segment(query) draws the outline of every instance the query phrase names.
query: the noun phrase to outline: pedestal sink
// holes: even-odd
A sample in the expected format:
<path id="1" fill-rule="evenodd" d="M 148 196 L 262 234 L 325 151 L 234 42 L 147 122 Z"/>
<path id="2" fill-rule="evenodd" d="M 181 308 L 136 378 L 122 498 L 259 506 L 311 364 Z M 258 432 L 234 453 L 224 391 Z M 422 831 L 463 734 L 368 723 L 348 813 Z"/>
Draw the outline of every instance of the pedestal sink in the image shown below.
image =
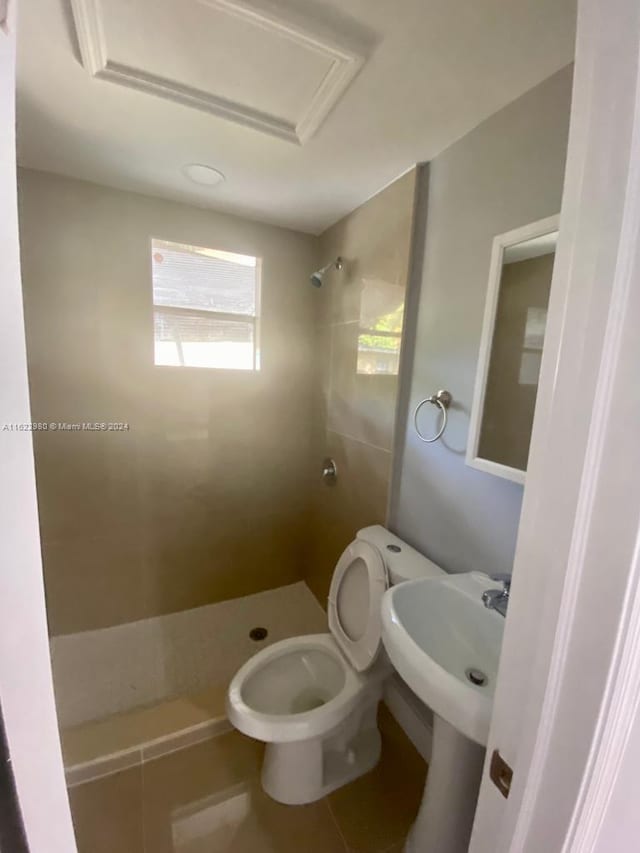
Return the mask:
<path id="1" fill-rule="evenodd" d="M 384 596 L 382 606 L 383 643 L 397 672 L 409 686 L 434 712 L 434 731 L 431 762 L 420 811 L 406 843 L 405 853 L 467 853 L 483 765 L 505 618 L 483 605 L 481 593 L 495 585 L 485 574 L 473 572 L 406 582 L 392 588 Z"/>

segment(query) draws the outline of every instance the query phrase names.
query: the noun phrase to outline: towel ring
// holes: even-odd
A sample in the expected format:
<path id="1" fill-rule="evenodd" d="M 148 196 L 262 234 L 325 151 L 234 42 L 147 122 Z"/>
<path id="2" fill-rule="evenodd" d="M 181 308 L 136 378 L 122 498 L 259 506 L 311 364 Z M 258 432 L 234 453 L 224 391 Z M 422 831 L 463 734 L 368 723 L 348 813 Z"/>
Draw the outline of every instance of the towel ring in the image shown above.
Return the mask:
<path id="1" fill-rule="evenodd" d="M 426 443 L 432 443 L 438 440 L 443 434 L 447 425 L 447 410 L 452 401 L 452 397 L 449 391 L 443 390 L 439 390 L 436 394 L 424 399 L 418 403 L 414 411 L 414 426 L 417 434 L 420 440 Z M 426 403 L 430 403 L 438 406 L 442 413 L 442 423 L 440 428 L 434 436 L 430 438 L 424 437 L 420 431 L 418 424 L 418 417 L 420 409 Z"/>

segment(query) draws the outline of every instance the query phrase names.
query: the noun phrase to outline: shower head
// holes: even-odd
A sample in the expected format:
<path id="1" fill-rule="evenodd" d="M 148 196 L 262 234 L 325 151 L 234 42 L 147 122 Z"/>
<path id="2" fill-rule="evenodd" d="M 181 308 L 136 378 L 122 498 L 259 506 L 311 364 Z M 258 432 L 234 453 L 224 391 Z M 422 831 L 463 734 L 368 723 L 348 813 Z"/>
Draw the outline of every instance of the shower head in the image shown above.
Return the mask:
<path id="1" fill-rule="evenodd" d="M 333 268 L 340 271 L 343 267 L 343 261 L 341 257 L 337 257 L 334 261 L 332 261 L 319 270 L 314 272 L 310 277 L 310 281 L 313 286 L 318 288 L 322 286 L 324 276 L 326 272 Z"/>

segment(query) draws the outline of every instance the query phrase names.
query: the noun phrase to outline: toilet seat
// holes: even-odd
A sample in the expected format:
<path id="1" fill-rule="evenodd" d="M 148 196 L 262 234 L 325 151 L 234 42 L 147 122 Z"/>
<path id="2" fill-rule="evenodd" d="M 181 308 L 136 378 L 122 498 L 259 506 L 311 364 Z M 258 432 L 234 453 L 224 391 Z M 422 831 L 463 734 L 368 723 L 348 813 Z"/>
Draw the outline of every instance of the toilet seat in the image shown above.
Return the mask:
<path id="1" fill-rule="evenodd" d="M 339 559 L 333 574 L 328 601 L 328 620 L 330 631 L 347 659 L 357 672 L 364 672 L 373 665 L 381 646 L 381 599 L 388 586 L 386 570 L 380 553 L 365 541 L 357 539 L 348 546 Z"/>
<path id="2" fill-rule="evenodd" d="M 339 724 L 356 704 L 365 687 L 365 679 L 350 668 L 343 658 L 331 634 L 318 634 L 291 638 L 280 641 L 258 652 L 238 670 L 230 685 L 227 696 L 227 714 L 231 723 L 244 734 L 266 742 L 288 743 L 321 736 Z M 292 713 L 278 709 L 264 710 L 253 702 L 247 687 L 257 674 L 269 679 L 269 668 L 282 662 L 286 665 L 287 659 L 295 665 L 295 658 L 301 658 L 303 665 L 310 651 L 327 655 L 340 670 L 341 684 L 332 690 L 333 695 L 322 705 L 306 711 Z"/>
<path id="3" fill-rule="evenodd" d="M 386 680 L 393 670 L 387 656 L 379 653 L 381 646 L 381 599 L 388 585 L 387 568 L 393 582 L 441 571 L 380 526 L 374 526 L 360 531 L 338 560 L 332 578 L 328 603 L 328 621 L 331 633 L 298 636 L 276 642 L 253 655 L 235 674 L 228 689 L 226 705 L 228 720 L 237 730 L 266 744 L 261 775 L 262 789 L 274 800 L 289 806 L 315 802 L 373 769 L 381 755 L 381 738 L 376 716 Z"/>

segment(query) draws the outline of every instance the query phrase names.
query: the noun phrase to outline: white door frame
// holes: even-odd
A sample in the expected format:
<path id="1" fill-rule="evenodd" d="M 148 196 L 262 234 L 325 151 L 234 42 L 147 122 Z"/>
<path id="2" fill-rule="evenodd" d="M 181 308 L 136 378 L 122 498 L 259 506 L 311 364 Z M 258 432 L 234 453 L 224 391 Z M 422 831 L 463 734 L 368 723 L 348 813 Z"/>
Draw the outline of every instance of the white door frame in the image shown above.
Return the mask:
<path id="1" fill-rule="evenodd" d="M 636 0 L 579 0 L 575 74 L 567 169 L 545 347 L 517 549 L 509 617 L 506 626 L 487 756 L 497 748 L 515 772 L 510 796 L 506 801 L 490 780 L 485 766 L 470 853 L 575 853 L 636 850 L 640 824 L 636 786 L 623 785 L 632 747 L 640 744 L 640 313 L 640 7 Z M 610 842 L 615 827 L 617 847 Z"/>
<path id="2" fill-rule="evenodd" d="M 568 163 L 554 281 L 513 584 L 488 752 L 497 747 L 515 770 L 511 797 L 504 801 L 485 773 L 471 846 L 472 853 L 587 851 L 606 853 L 613 806 L 633 824 L 635 809 L 625 809 L 624 772 L 640 719 L 640 567 L 637 548 L 640 500 L 640 446 L 632 444 L 630 424 L 640 424 L 640 397 L 634 367 L 640 363 L 640 291 L 640 167 L 638 57 L 640 50 L 639 10 L 636 0 L 580 0 L 576 71 Z M 39 542 L 32 447 L 29 434 L 0 433 L 0 556 L 0 700 L 28 842 L 32 853 L 72 853 L 76 850 L 66 794 L 51 681 Z M 15 1 L 9 3 L 8 34 L 0 29 L 0 179 L 3 229 L 0 238 L 0 399 L 3 423 L 30 421 L 17 240 L 14 127 Z M 615 849 L 626 851 L 624 834 Z"/>
<path id="3" fill-rule="evenodd" d="M 7 21 L 0 21 L 0 431 L 0 702 L 17 795 L 30 853 L 74 853 L 76 849 L 64 777 L 53 690 L 46 619 L 31 432 L 2 429 L 5 424 L 30 423 L 30 412 L 20 271 L 16 181 L 15 121 L 16 0 L 9 0 Z M 0 14 L 7 5 L 0 4 Z"/>

